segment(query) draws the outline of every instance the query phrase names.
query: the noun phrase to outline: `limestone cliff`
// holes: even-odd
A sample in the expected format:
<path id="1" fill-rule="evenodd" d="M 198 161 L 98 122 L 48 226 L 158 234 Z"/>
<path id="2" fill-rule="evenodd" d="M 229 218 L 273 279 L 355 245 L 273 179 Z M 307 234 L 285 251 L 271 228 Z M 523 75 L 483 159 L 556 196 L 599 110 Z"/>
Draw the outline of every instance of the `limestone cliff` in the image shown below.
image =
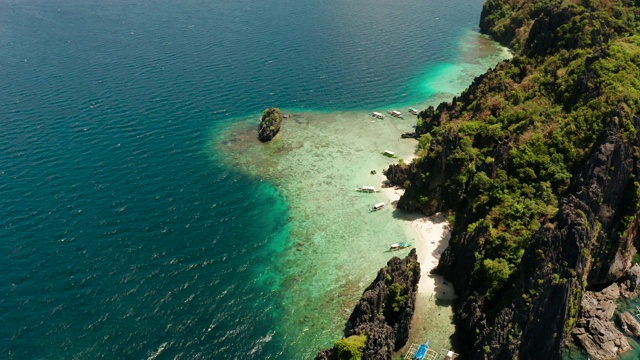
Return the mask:
<path id="1" fill-rule="evenodd" d="M 636 251 L 633 243 L 638 239 L 638 215 L 624 211 L 628 204 L 627 193 L 634 188 L 630 180 L 640 175 L 640 158 L 633 155 L 633 146 L 640 146 L 640 139 L 625 143 L 615 123 L 611 123 L 583 170 L 574 180 L 555 217 L 545 220 L 541 228 L 534 234 L 529 247 L 525 252 L 511 288 L 506 290 L 511 301 L 500 303 L 488 303 L 470 275 L 453 278 L 457 289 L 468 289 L 457 311 L 458 323 L 468 346 L 465 350 L 475 359 L 513 358 L 517 356 L 521 359 L 560 359 L 564 340 L 568 338 L 575 323 L 584 292 L 591 287 L 609 283 L 619 279 L 630 266 Z M 482 246 L 474 233 L 466 233 L 463 239 L 446 251 L 439 266 L 440 271 L 450 276 L 462 272 L 459 268 Z M 620 219 L 632 215 L 634 220 L 626 226 Z M 640 124 L 636 118 L 636 126 L 640 131 Z M 496 314 L 493 320 L 490 315 L 491 311 Z"/>

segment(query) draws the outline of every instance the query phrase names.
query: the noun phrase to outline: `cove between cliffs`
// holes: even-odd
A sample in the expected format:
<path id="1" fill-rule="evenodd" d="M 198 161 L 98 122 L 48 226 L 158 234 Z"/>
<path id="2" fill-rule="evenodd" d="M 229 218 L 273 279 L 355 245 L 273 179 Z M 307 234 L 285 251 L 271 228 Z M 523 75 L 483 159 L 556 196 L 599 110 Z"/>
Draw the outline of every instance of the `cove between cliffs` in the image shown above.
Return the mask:
<path id="1" fill-rule="evenodd" d="M 212 135 L 211 150 L 220 161 L 246 175 L 264 180 L 275 186 L 289 204 L 286 240 L 274 247 L 273 261 L 267 274 L 261 274 L 278 291 L 280 308 L 276 318 L 278 331 L 288 346 L 282 351 L 291 358 L 312 358 L 319 349 L 329 347 L 341 336 L 344 325 L 355 303 L 381 267 L 394 255 L 405 256 L 409 250 L 392 253 L 388 251 L 388 244 L 400 241 L 413 242 L 418 251 L 420 261 L 433 261 L 441 250 L 437 242 L 445 231 L 446 218 L 427 219 L 402 213 L 394 207 L 398 194 L 391 191 L 373 194 L 357 193 L 354 188 L 365 185 L 372 185 L 379 188 L 383 179 L 382 170 L 392 163 L 412 159 L 417 143 L 414 139 L 400 139 L 400 133 L 412 131 L 416 117 L 405 113 L 405 120 L 387 116 L 382 120 L 371 118 L 370 112 L 398 109 L 404 112 L 410 106 L 421 109 L 448 99 L 464 90 L 473 79 L 510 55 L 505 49 L 476 33 L 469 33 L 461 43 L 458 56 L 451 63 L 443 64 L 407 81 L 428 96 L 422 103 L 398 104 L 380 104 L 379 108 L 359 111 L 301 111 L 293 109 L 282 109 L 289 117 L 284 121 L 280 132 L 270 143 L 262 144 L 256 138 L 258 113 L 230 121 L 231 125 L 222 132 Z M 419 288 L 419 297 L 409 342 L 423 342 L 428 336 L 437 347 L 449 348 L 453 330 L 450 294 L 438 281 L 440 295 Z M 379 201 L 388 204 L 382 211 L 371 212 L 370 207 Z M 393 151 L 397 158 L 389 158 L 380 154 L 385 150 Z M 435 264 L 421 264 L 427 270 Z M 279 104 L 264 104 L 266 108 Z"/>

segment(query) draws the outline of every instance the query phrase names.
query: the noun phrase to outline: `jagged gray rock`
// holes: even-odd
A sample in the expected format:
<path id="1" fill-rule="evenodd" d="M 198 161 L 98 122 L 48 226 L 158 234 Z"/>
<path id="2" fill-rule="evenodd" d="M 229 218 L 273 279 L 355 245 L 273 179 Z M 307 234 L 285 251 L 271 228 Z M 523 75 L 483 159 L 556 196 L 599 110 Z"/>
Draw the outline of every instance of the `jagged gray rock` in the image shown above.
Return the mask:
<path id="1" fill-rule="evenodd" d="M 593 359 L 602 360 L 617 359 L 618 355 L 630 350 L 632 348 L 623 334 L 609 321 L 597 318 L 594 318 L 587 321 L 584 326 L 573 336 L 589 354 Z"/>
<path id="2" fill-rule="evenodd" d="M 628 312 L 618 314 L 618 324 L 622 329 L 624 333 L 630 336 L 635 336 L 636 338 L 640 338 L 640 324 L 635 317 Z"/>
<path id="3" fill-rule="evenodd" d="M 406 344 L 414 310 L 418 283 L 420 278 L 420 265 L 417 260 L 416 250 L 412 249 L 410 253 L 403 259 L 395 257 L 390 260 L 385 267 L 380 270 L 375 280 L 367 288 L 351 314 L 345 328 L 344 336 L 348 337 L 354 335 L 365 334 L 367 338 L 363 351 L 362 360 L 392 359 L 392 354 Z M 319 352 L 315 359 L 335 359 L 336 354 L 334 349 L 327 349 Z"/>
<path id="4" fill-rule="evenodd" d="M 626 337 L 615 326 L 610 320 L 613 316 L 617 308 L 616 303 L 621 294 L 619 285 L 615 283 L 599 292 L 586 291 L 582 298 L 579 315 L 576 325 L 572 332 L 573 338 L 586 350 L 589 355 L 595 359 L 615 359 L 618 355 L 632 349 Z"/>

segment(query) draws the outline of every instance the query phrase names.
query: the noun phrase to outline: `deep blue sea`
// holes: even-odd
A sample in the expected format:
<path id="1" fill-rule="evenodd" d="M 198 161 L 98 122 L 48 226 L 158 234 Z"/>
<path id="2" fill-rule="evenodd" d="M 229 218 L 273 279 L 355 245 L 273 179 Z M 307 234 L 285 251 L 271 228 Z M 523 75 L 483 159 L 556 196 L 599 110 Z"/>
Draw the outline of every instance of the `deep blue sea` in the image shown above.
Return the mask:
<path id="1" fill-rule="evenodd" d="M 159 1 L 87 0 L 5 0 L 0 3 L 0 265 L 0 359 L 161 359 L 304 358 L 310 354 L 293 353 L 279 331 L 277 293 L 280 288 L 275 264 L 289 234 L 288 204 L 272 184 L 224 168 L 208 144 L 212 136 L 232 121 L 270 106 L 318 111 L 357 110 L 422 100 L 431 94 L 417 80 L 456 57 L 462 36 L 477 25 L 483 0 L 315 0 L 214 0 Z M 311 354 L 319 344 L 309 344 Z"/>

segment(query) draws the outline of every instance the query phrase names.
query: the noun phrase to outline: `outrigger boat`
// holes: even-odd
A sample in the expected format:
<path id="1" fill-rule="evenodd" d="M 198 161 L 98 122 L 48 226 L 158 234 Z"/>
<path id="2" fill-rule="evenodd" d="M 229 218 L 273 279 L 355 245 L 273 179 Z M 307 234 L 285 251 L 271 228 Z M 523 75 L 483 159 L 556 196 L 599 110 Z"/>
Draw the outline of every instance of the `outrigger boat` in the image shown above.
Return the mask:
<path id="1" fill-rule="evenodd" d="M 429 349 L 429 341 L 428 339 L 425 343 L 420 345 L 413 359 L 416 360 L 423 360 L 425 357 Z"/>
<path id="2" fill-rule="evenodd" d="M 374 211 L 381 210 L 385 205 L 385 203 L 381 202 L 382 203 L 378 203 L 374 205 L 373 204 L 372 210 Z"/>
<path id="3" fill-rule="evenodd" d="M 372 112 L 372 116 L 379 119 L 383 119 L 384 117 L 384 115 L 378 112 Z"/>
<path id="4" fill-rule="evenodd" d="M 394 110 L 388 110 L 388 113 L 392 116 L 399 118 L 403 118 L 402 113 L 400 111 Z"/>
<path id="5" fill-rule="evenodd" d="M 363 186 L 355 189 L 360 192 L 372 193 L 379 192 L 380 192 L 380 190 L 376 190 L 375 187 L 371 186 Z"/>
<path id="6" fill-rule="evenodd" d="M 410 243 L 399 242 L 399 243 L 390 244 L 389 247 L 391 251 L 395 251 L 404 249 L 412 246 L 413 244 L 412 242 Z"/>
<path id="7" fill-rule="evenodd" d="M 429 341 L 428 339 L 424 344 L 419 345 L 415 343 L 411 344 L 404 356 L 404 359 L 421 360 L 453 360 L 457 359 L 459 355 L 452 351 L 448 350 L 442 349 L 438 352 L 430 348 Z"/>
<path id="8" fill-rule="evenodd" d="M 412 114 L 417 115 L 419 114 L 418 110 L 417 110 L 413 108 L 409 108 L 408 111 L 408 112 Z"/>

